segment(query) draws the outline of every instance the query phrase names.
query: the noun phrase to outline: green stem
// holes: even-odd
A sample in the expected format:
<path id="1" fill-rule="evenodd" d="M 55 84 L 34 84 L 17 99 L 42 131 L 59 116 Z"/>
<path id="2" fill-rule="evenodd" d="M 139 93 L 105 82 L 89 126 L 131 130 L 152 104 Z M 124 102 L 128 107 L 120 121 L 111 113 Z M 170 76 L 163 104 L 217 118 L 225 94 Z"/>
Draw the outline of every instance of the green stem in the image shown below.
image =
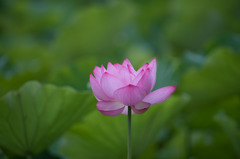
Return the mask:
<path id="1" fill-rule="evenodd" d="M 131 159 L 132 157 L 132 150 L 131 135 L 131 118 L 132 112 L 131 114 L 132 111 L 130 106 L 128 106 L 128 159 Z"/>

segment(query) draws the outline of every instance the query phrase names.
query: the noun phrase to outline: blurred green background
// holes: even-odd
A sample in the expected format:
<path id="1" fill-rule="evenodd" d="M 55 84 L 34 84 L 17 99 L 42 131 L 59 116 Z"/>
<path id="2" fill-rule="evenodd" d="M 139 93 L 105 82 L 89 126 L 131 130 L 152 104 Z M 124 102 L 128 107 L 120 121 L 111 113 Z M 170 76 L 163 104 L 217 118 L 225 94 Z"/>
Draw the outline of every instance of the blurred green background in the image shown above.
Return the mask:
<path id="1" fill-rule="evenodd" d="M 130 1 L 116 0 L 0 0 L 0 159 L 7 159 L 68 159 L 122 159 L 127 157 L 127 121 L 126 116 L 108 117 L 101 115 L 96 108 L 96 100 L 92 95 L 89 83 L 89 75 L 96 64 L 106 66 L 108 61 L 120 63 L 128 57 L 136 69 L 157 56 L 157 81 L 155 89 L 170 85 L 178 85 L 178 90 L 167 101 L 152 107 L 143 115 L 133 115 L 133 159 L 240 159 L 240 33 L 240 0 L 203 0 L 199 1 L 189 0 L 134 0 Z"/>

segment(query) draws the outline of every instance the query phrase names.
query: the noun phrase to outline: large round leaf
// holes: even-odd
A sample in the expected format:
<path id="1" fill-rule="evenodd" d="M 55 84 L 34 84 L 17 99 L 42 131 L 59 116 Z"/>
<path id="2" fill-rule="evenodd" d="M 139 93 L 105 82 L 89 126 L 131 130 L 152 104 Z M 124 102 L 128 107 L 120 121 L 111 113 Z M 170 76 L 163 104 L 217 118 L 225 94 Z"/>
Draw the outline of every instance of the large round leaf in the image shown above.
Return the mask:
<path id="1" fill-rule="evenodd" d="M 90 93 L 86 92 L 79 93 L 71 88 L 67 87 L 58 88 L 50 84 L 42 85 L 37 82 L 28 82 L 17 91 L 10 92 L 0 99 L 0 147 L 1 147 L 17 155 L 29 155 L 37 153 L 44 149 L 55 140 L 75 122 L 79 120 L 92 109 L 94 104 L 89 103 L 95 101 Z"/>

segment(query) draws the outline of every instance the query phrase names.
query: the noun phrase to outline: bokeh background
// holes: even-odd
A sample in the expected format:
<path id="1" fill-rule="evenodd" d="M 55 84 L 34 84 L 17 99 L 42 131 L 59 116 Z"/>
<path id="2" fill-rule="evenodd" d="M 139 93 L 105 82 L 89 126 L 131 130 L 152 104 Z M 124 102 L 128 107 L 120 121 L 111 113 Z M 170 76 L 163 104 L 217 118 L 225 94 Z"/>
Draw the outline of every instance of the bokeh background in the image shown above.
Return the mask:
<path id="1" fill-rule="evenodd" d="M 101 115 L 96 108 L 96 101 L 93 97 L 89 83 L 89 75 L 95 66 L 103 64 L 106 68 L 108 62 L 120 63 L 128 57 L 136 69 L 157 56 L 157 81 L 155 89 L 170 85 L 178 85 L 178 90 L 167 101 L 151 107 L 145 114 L 133 116 L 133 155 L 135 159 L 240 159 L 240 28 L 240 0 L 203 0 L 199 1 L 191 0 L 134 0 L 130 1 L 118 0 L 0 0 L 0 6 L 0 154 L 0 159 L 22 159 L 26 158 L 43 159 L 121 159 L 126 158 L 127 150 L 127 121 L 126 116 L 108 117 Z"/>

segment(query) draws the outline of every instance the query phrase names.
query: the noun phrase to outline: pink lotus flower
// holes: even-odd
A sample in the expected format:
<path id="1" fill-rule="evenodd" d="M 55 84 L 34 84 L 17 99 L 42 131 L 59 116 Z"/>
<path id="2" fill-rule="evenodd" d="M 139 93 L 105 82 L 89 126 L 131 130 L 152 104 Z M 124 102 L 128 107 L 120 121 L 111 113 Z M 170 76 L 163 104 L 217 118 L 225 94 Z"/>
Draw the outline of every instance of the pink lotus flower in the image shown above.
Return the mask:
<path id="1" fill-rule="evenodd" d="M 102 64 L 101 68 L 96 66 L 93 71 L 94 75 L 90 74 L 90 82 L 92 90 L 95 96 L 98 101 L 97 105 L 97 109 L 104 115 L 109 116 L 115 116 L 121 114 L 127 115 L 128 111 L 127 107 L 131 105 L 132 113 L 140 114 L 145 112 L 149 109 L 150 105 L 158 104 L 166 100 L 176 90 L 177 86 L 167 86 L 151 92 L 155 84 L 156 80 L 156 58 L 151 61 L 150 65 L 147 63 L 141 67 L 138 71 L 135 71 L 132 65 L 128 59 L 125 59 L 122 65 L 117 63 L 113 65 L 109 62 L 106 70 Z"/>

